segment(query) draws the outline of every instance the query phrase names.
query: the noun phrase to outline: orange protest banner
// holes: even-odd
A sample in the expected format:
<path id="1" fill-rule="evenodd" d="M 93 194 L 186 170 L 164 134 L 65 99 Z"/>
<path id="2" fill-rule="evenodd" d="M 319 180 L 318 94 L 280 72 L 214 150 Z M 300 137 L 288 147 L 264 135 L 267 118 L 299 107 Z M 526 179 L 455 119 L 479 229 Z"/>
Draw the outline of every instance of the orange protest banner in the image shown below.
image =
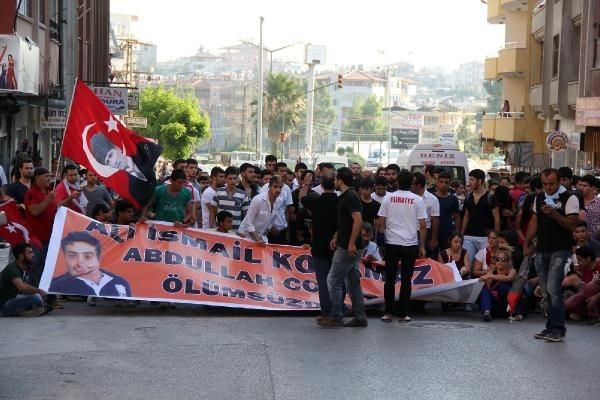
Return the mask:
<path id="1" fill-rule="evenodd" d="M 235 236 L 197 229 L 179 229 L 167 223 L 149 221 L 133 226 L 103 224 L 63 207 L 57 213 L 45 267 L 40 286 L 45 290 L 55 293 L 141 300 L 163 301 L 273 310 L 319 310 L 318 288 L 312 267 L 311 251 L 298 247 L 273 245 L 259 248 L 254 242 Z M 413 293 L 420 289 L 456 282 L 453 267 L 427 259 L 418 261 L 413 278 Z M 361 266 L 361 284 L 366 300 L 383 301 L 383 274 Z"/>

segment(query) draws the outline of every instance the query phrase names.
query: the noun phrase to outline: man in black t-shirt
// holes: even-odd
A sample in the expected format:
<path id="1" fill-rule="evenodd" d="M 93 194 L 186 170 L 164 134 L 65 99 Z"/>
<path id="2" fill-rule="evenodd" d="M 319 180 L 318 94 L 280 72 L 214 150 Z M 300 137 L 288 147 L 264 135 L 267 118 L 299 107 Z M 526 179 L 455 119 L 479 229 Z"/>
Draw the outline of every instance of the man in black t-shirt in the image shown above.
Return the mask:
<path id="1" fill-rule="evenodd" d="M 463 248 L 466 249 L 471 260 L 471 266 L 476 253 L 487 247 L 487 232 L 491 230 L 500 231 L 500 219 L 498 203 L 494 195 L 484 188 L 485 174 L 481 169 L 474 169 L 469 174 L 469 183 L 474 191 L 465 198 L 464 211 L 465 209 L 461 232 L 464 236 Z"/>
<path id="2" fill-rule="evenodd" d="M 6 196 L 15 200 L 19 204 L 23 204 L 24 202 L 25 193 L 28 191 L 31 186 L 34 168 L 33 165 L 33 161 L 29 159 L 22 159 L 18 161 L 17 167 L 19 174 L 19 179 L 15 182 L 11 184 L 5 185 L 4 192 Z"/>
<path id="3" fill-rule="evenodd" d="M 552 342 L 559 342 L 564 340 L 566 331 L 565 322 L 565 308 L 562 290 L 562 282 L 564 278 L 565 265 L 571 256 L 571 250 L 573 243 L 572 235 L 577 225 L 579 209 L 579 201 L 575 195 L 559 184 L 559 170 L 549 168 L 542 171 L 541 176 L 544 191 L 536 195 L 533 206 L 533 214 L 529 223 L 524 248 L 524 254 L 529 255 L 533 238 L 537 238 L 535 258 L 535 265 L 546 304 L 547 318 L 546 328 L 539 333 L 534 335 L 535 338 Z"/>
<path id="4" fill-rule="evenodd" d="M 448 240 L 452 232 L 461 228 L 461 221 L 459 203 L 457 197 L 449 192 L 451 176 L 449 172 L 443 171 L 438 175 L 435 194 L 439 202 L 440 210 L 438 236 L 439 249 L 442 250 L 447 249 L 449 246 Z"/>
<path id="5" fill-rule="evenodd" d="M 372 178 L 366 177 L 361 179 L 358 190 L 360 197 L 362 209 L 361 213 L 363 222 L 367 222 L 374 226 L 375 226 L 375 221 L 381 204 L 377 201 L 372 198 L 372 194 L 374 189 L 375 184 Z"/>
<path id="6" fill-rule="evenodd" d="M 365 246 L 360 235 L 362 226 L 361 205 L 359 196 L 350 187 L 353 181 L 352 171 L 346 167 L 342 167 L 337 171 L 336 180 L 336 185 L 340 191 L 337 213 L 337 231 L 330 244 L 331 250 L 335 249 L 329 274 L 327 280 L 332 305 L 331 310 L 331 316 L 318 322 L 320 326 L 329 328 L 345 326 L 350 327 L 366 327 L 368 323 L 366 317 L 362 289 L 361 291 L 359 264 Z M 354 319 L 345 325 L 343 321 L 343 298 L 342 298 L 344 282 L 346 283 L 353 307 Z"/>
<path id="7" fill-rule="evenodd" d="M 325 191 L 320 195 L 312 191 L 308 195 L 302 198 L 301 202 L 307 212 L 311 221 L 319 221 L 312 224 L 311 252 L 313 259 L 313 265 L 319 289 L 319 297 L 321 312 L 321 316 L 317 317 L 317 322 L 322 320 L 331 315 L 331 304 L 327 280 L 328 275 L 331 268 L 332 260 L 334 252 L 330 247 L 330 243 L 337 229 L 337 217 L 338 197 L 335 191 L 335 174 L 332 172 L 327 172 L 321 176 L 321 185 Z"/>

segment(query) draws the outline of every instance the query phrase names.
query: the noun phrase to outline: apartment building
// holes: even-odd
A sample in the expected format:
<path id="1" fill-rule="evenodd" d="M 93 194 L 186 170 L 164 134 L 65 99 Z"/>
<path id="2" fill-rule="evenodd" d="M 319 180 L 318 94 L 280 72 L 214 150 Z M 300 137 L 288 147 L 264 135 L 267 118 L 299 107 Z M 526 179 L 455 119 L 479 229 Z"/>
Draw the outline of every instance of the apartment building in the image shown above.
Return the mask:
<path id="1" fill-rule="evenodd" d="M 109 1 L 97 0 L 7 0 L 2 2 L 2 11 L 0 15 L 0 64 L 14 65 L 10 75 L 16 78 L 11 86 L 0 87 L 0 162 L 6 170 L 10 171 L 10 163 L 18 151 L 27 151 L 37 164 L 50 167 L 52 158 L 59 154 L 65 124 L 68 102 L 71 96 L 75 78 L 99 82 L 108 80 L 109 68 L 108 32 L 109 28 Z"/>
<path id="2" fill-rule="evenodd" d="M 503 92 L 501 97 L 508 102 L 504 110 L 495 110 L 486 114 L 482 122 L 482 140 L 486 142 L 484 149 L 500 148 L 507 154 L 526 154 L 522 161 L 517 157 L 509 157 L 513 166 L 542 168 L 548 164 L 548 151 L 545 144 L 544 124 L 532 109 L 530 101 L 530 89 L 532 82 L 539 82 L 540 68 L 539 60 L 541 52 L 541 46 L 533 40 L 531 35 L 532 15 L 537 2 L 533 0 L 487 0 L 487 21 L 492 24 L 505 24 L 505 43 L 499 51 L 497 56 L 486 58 L 484 66 L 484 80 L 502 81 Z"/>

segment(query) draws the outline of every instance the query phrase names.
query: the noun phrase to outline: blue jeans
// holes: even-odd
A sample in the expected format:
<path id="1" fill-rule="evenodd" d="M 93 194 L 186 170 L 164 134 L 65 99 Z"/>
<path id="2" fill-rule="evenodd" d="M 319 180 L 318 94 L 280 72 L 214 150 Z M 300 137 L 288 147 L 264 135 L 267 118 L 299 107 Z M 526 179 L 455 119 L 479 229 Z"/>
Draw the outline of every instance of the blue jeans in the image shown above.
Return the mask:
<path id="1" fill-rule="evenodd" d="M 494 316 L 503 317 L 507 315 L 506 309 L 508 304 L 507 297 L 512 285 L 508 283 L 498 283 L 495 287 L 491 289 L 486 286 L 482 289 L 480 296 L 480 312 L 490 311 Z M 497 296 L 493 296 L 493 292 L 497 292 Z"/>
<path id="2" fill-rule="evenodd" d="M 358 320 L 366 320 L 366 315 L 363 296 L 360 284 L 360 273 L 359 269 L 360 255 L 363 254 L 364 249 L 357 249 L 355 257 L 351 257 L 346 249 L 338 247 L 335 252 L 332 260 L 332 264 L 327 279 L 331 304 L 331 317 L 337 320 L 343 320 L 343 302 L 344 282 L 345 282 L 351 299 L 354 318 Z"/>
<path id="3" fill-rule="evenodd" d="M 567 250 L 560 250 L 556 251 L 536 251 L 535 264 L 541 289 L 546 299 L 548 317 L 546 325 L 546 329 L 564 334 L 566 333 L 565 320 L 565 308 L 562 290 L 562 282 L 564 278 L 566 264 L 572 253 Z"/>
<path id="4" fill-rule="evenodd" d="M 0 310 L 0 315 L 4 317 L 17 316 L 20 312 L 25 311 L 31 309 L 38 308 L 43 306 L 43 300 L 41 296 L 37 293 L 32 295 L 19 295 L 16 297 L 7 301 Z"/>
<path id="5" fill-rule="evenodd" d="M 471 268 L 472 268 L 474 259 L 477 252 L 487 247 L 488 243 L 487 237 L 483 236 L 484 237 L 470 236 L 465 235 L 463 242 L 463 249 L 467 250 L 470 261 Z"/>

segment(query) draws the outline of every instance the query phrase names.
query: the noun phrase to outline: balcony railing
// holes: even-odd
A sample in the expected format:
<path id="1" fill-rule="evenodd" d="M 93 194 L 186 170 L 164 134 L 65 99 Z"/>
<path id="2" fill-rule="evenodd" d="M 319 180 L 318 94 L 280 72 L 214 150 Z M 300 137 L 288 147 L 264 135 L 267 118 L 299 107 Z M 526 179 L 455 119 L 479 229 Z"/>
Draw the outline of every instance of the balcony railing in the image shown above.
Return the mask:
<path id="1" fill-rule="evenodd" d="M 498 74 L 509 76 L 522 76 L 528 71 L 527 46 L 525 42 L 511 42 L 506 44 L 499 52 L 498 65 Z"/>
<path id="2" fill-rule="evenodd" d="M 483 119 L 503 119 L 510 118 L 517 119 L 524 118 L 525 113 L 523 112 L 500 112 L 496 113 L 487 113 L 483 115 Z"/>
<path id="3" fill-rule="evenodd" d="M 567 90 L 568 105 L 571 106 L 575 106 L 576 104 L 577 98 L 579 94 L 579 82 L 577 81 L 573 81 L 568 83 Z"/>

